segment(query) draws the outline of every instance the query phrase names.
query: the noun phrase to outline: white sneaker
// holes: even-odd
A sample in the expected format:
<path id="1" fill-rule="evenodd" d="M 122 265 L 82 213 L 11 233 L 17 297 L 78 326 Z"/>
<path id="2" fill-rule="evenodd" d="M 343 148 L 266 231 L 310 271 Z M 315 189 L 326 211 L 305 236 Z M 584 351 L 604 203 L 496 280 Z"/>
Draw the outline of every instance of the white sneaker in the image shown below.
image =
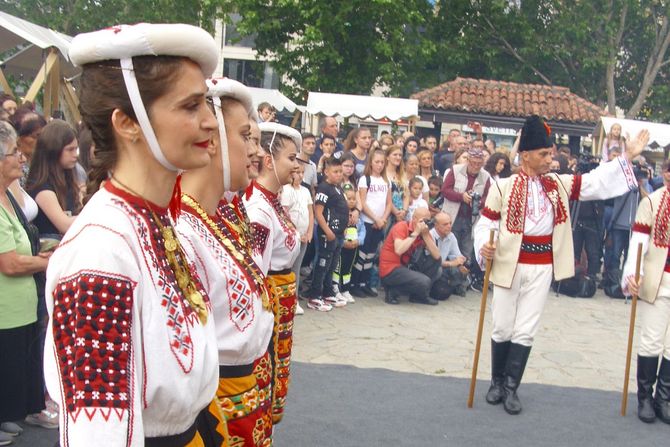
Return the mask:
<path id="1" fill-rule="evenodd" d="M 299 302 L 296 303 L 295 315 L 303 315 L 304 313 L 304 309 L 300 306 Z"/>
<path id="2" fill-rule="evenodd" d="M 338 294 L 340 296 L 333 296 L 325 297 L 324 300 L 327 303 L 337 308 L 346 306 L 347 302 L 342 296 Z"/>
<path id="3" fill-rule="evenodd" d="M 51 413 L 47 410 L 42 410 L 42 412 L 40 413 L 28 415 L 25 419 L 24 422 L 30 425 L 42 427 L 48 429 L 56 429 L 59 427 L 58 418 L 58 414 Z"/>
<path id="4" fill-rule="evenodd" d="M 5 422 L 0 424 L 0 432 L 2 432 L 8 435 L 12 436 L 16 436 L 20 435 L 23 431 L 23 428 L 16 424 L 17 423 L 9 422 Z"/>
<path id="5" fill-rule="evenodd" d="M 4 446 L 9 445 L 13 443 L 13 436 L 7 433 L 0 431 L 0 446 Z"/>
<path id="6" fill-rule="evenodd" d="M 341 294 L 343 298 L 348 302 L 346 303 L 354 303 L 356 302 L 354 298 L 349 292 L 350 291 L 346 291 Z"/>
<path id="7" fill-rule="evenodd" d="M 313 310 L 319 311 L 322 312 L 327 312 L 332 310 L 332 306 L 330 304 L 326 303 L 322 300 L 318 299 L 310 299 L 307 304 L 307 307 Z"/>

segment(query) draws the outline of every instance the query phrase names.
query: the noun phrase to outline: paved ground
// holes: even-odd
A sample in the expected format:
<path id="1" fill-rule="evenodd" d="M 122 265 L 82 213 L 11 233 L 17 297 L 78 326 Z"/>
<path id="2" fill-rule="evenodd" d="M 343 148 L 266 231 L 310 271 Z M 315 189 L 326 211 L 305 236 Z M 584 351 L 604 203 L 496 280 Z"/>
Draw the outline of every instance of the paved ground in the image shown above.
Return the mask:
<path id="1" fill-rule="evenodd" d="M 355 304 L 327 313 L 320 313 L 306 309 L 305 315 L 297 317 L 295 327 L 294 360 L 301 363 L 349 365 L 361 368 L 382 368 L 396 372 L 415 373 L 450 379 L 443 383 L 458 383 L 453 396 L 459 406 L 461 396 L 463 407 L 467 397 L 467 382 L 457 379 L 470 378 L 480 299 L 478 294 L 471 292 L 465 298 L 453 297 L 435 307 L 408 303 L 405 298 L 398 306 L 386 305 L 381 298 L 359 299 Z M 630 306 L 622 300 L 611 300 L 599 292 L 594 299 L 577 299 L 551 294 L 543 316 L 541 328 L 535 342 L 523 382 L 610 391 L 606 400 L 610 417 L 618 411 L 619 399 L 616 393 L 622 388 Z M 490 373 L 490 310 L 487 308 L 479 372 L 478 394 L 483 393 Z M 16 446 L 53 446 L 56 439 L 55 431 L 29 429 L 26 434 L 17 439 Z M 286 431 L 302 430 L 300 422 L 287 424 L 278 438 L 288 440 L 282 445 L 297 445 L 290 441 L 297 435 Z M 634 418 L 636 403 L 631 394 L 628 419 Z M 292 387 L 300 388 L 300 376 L 297 375 Z M 328 408 L 321 408 L 322 417 L 328 419 Z M 630 380 L 631 393 L 636 390 L 635 382 Z M 419 376 L 400 374 L 406 380 Z M 479 398 L 478 407 L 487 408 Z M 630 376 L 635 377 L 634 364 Z"/>
<path id="2" fill-rule="evenodd" d="M 437 306 L 428 306 L 409 303 L 404 298 L 398 306 L 385 305 L 381 297 L 358 299 L 356 303 L 327 313 L 321 313 L 305 309 L 305 315 L 297 317 L 295 328 L 294 359 L 301 362 L 331 364 L 345 364 L 364 368 L 377 367 L 398 371 L 464 378 L 470 378 L 480 303 L 480 295 L 470 292 L 465 298 L 453 297 Z M 531 354 L 524 382 L 608 390 L 622 390 L 630 306 L 622 300 L 610 299 L 600 292 L 592 299 L 579 299 L 556 295 L 551 292 Z M 478 377 L 486 380 L 490 373 L 490 307 L 487 307 Z M 630 375 L 635 375 L 634 364 Z"/>

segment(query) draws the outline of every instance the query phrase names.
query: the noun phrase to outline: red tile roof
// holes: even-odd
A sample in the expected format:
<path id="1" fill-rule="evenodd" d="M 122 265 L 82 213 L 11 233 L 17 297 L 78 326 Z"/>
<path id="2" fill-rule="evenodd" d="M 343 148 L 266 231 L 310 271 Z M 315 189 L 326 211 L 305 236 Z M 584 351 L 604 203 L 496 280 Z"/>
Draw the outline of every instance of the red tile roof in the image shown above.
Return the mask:
<path id="1" fill-rule="evenodd" d="M 438 109 L 503 116 L 526 117 L 532 114 L 538 114 L 549 120 L 582 123 L 596 123 L 604 112 L 594 104 L 570 92 L 569 88 L 536 84 L 522 84 L 509 82 L 456 77 L 454 81 L 448 82 L 412 95 L 413 99 L 418 99 L 420 109 Z"/>

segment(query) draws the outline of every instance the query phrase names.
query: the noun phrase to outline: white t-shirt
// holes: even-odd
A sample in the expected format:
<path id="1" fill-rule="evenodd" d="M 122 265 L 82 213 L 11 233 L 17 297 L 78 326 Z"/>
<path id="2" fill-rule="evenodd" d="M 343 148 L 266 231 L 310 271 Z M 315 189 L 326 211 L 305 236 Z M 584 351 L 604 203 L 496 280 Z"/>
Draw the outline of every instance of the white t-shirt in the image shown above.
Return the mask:
<path id="1" fill-rule="evenodd" d="M 310 191 L 302 185 L 297 189 L 290 185 L 284 185 L 281 194 L 281 204 L 288 209 L 289 215 L 298 232 L 302 235 L 307 231 L 309 224 L 309 207 L 312 206 L 313 202 Z"/>
<path id="2" fill-rule="evenodd" d="M 368 186 L 366 176 L 362 176 L 358 182 L 358 187 L 367 189 L 366 204 L 376 218 L 380 218 L 383 216 L 386 206 L 387 196 L 390 192 L 390 184 L 384 180 L 382 176 L 370 176 L 370 186 Z M 373 219 L 363 212 L 362 217 L 363 221 L 367 223 L 374 223 Z"/>

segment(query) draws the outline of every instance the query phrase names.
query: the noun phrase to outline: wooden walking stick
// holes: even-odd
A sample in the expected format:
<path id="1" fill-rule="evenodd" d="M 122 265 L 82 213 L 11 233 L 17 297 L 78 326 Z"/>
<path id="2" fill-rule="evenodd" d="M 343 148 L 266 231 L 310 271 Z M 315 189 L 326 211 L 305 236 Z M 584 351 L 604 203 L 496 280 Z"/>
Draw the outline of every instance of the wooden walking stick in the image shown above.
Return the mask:
<path id="1" fill-rule="evenodd" d="M 632 347 L 636 314 L 636 310 L 638 295 L 634 294 L 632 298 L 632 302 L 630 319 L 625 371 L 625 376 L 623 388 L 623 393 L 621 407 L 621 416 L 625 416 L 627 410 L 628 388 L 630 373 L 630 367 L 632 352 Z M 635 275 L 635 280 L 638 284 L 640 277 L 640 271 L 642 252 L 642 243 L 639 243 L 637 253 Z"/>
<path id="2" fill-rule="evenodd" d="M 468 400 L 467 404 L 468 408 L 472 408 L 476 384 L 478 365 L 479 359 L 484 318 L 487 300 L 490 273 L 491 269 L 492 259 L 488 259 L 486 262 L 485 272 L 480 307 L 479 319 L 477 333 L 475 350 L 471 380 Z M 492 245 L 494 241 L 495 229 L 490 230 L 489 244 Z"/>

